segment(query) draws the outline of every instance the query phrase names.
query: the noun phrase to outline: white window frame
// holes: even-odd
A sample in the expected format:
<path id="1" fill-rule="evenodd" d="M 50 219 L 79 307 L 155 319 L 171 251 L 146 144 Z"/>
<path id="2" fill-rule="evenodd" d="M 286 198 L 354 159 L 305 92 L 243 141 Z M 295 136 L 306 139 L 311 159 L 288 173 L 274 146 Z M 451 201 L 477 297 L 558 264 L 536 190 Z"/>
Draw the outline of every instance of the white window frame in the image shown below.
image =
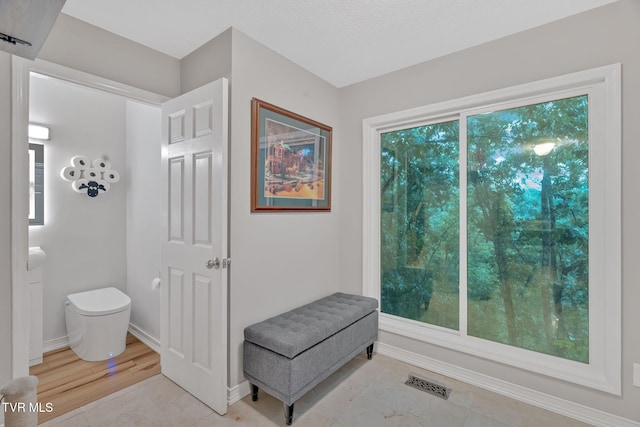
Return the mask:
<path id="1" fill-rule="evenodd" d="M 379 326 L 381 330 L 477 356 L 616 395 L 621 395 L 621 119 L 621 64 L 614 64 L 597 68 L 458 99 L 374 117 L 363 120 L 363 294 L 380 300 L 380 139 L 382 133 L 456 118 L 460 119 L 460 256 L 461 260 L 460 283 L 460 323 L 458 331 L 435 326 L 380 312 Z M 589 363 L 582 363 L 469 336 L 466 329 L 466 188 L 466 118 L 471 115 L 543 102 L 583 94 L 589 98 Z"/>

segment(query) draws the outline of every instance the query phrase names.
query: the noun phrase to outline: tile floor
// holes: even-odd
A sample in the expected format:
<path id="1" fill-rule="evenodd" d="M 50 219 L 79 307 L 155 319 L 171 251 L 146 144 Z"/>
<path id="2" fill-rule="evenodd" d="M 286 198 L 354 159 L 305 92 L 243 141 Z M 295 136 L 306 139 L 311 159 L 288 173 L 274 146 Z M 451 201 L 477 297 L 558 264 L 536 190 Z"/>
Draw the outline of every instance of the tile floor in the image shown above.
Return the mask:
<path id="1" fill-rule="evenodd" d="M 293 426 L 323 427 L 328 426 L 344 427 L 375 426 L 410 427 L 586 427 L 586 424 L 429 372 L 376 353 L 370 362 L 363 352 L 295 403 Z M 257 402 L 252 402 L 250 395 L 230 406 L 225 416 L 220 416 L 162 375 L 158 375 L 40 425 L 47 427 L 126 427 L 133 426 L 208 427 L 249 426 L 253 427 L 284 426 L 282 403 L 261 391 Z M 450 398 L 445 400 L 415 389 L 404 384 L 410 372 L 442 383 L 452 389 Z"/>

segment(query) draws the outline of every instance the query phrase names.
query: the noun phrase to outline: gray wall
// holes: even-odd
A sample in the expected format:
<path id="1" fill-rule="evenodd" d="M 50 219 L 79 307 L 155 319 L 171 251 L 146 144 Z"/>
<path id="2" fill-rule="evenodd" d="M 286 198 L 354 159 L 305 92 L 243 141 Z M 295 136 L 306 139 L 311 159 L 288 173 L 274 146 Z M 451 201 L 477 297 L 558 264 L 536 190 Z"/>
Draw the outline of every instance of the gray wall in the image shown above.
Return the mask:
<path id="1" fill-rule="evenodd" d="M 231 271 L 229 313 L 230 388 L 244 380 L 242 373 L 242 351 L 243 331 L 246 326 L 338 290 L 339 286 L 338 268 L 340 247 L 339 231 L 340 197 L 340 168 L 333 168 L 332 211 L 323 213 L 250 213 L 250 158 L 251 98 L 255 97 L 323 123 L 333 128 L 333 147 L 340 146 L 338 90 L 324 81 L 240 32 L 233 29 L 231 112 L 230 189 L 230 251 L 233 262 Z"/>
<path id="2" fill-rule="evenodd" d="M 180 76 L 181 84 L 181 93 L 185 93 L 203 85 L 223 77 L 231 80 L 232 29 L 230 28 L 192 52 L 181 60 Z"/>
<path id="3" fill-rule="evenodd" d="M 635 181 L 636 162 L 640 155 L 640 122 L 637 117 L 640 110 L 640 52 L 637 47 L 640 36 L 640 1 L 624 0 L 601 8 L 460 52 L 341 89 L 341 143 L 336 145 L 336 158 L 345 174 L 339 184 L 342 191 L 336 202 L 340 207 L 340 237 L 341 247 L 340 290 L 361 293 L 362 271 L 362 206 L 360 197 L 352 197 L 362 190 L 362 119 L 369 117 L 488 91 L 621 61 L 623 69 L 623 198 L 623 396 L 619 398 L 459 353 L 387 333 L 380 333 L 381 342 L 553 395 L 639 421 L 640 389 L 632 386 L 632 363 L 640 361 L 640 342 L 637 335 L 640 313 L 635 307 L 640 299 L 640 289 L 637 284 L 640 268 L 636 258 L 640 250 L 640 225 L 636 219 L 640 214 L 640 208 Z"/>
<path id="4" fill-rule="evenodd" d="M 12 318 L 11 267 L 11 166 L 11 55 L 0 51 L 0 343 L 0 386 L 10 379 L 12 375 L 11 369 L 12 359 Z"/>
<path id="5" fill-rule="evenodd" d="M 338 167 L 333 170 L 333 207 L 330 213 L 250 213 L 250 160 L 251 98 L 256 97 L 333 127 L 333 143 L 339 144 L 338 134 L 339 106 L 337 89 L 319 78 L 235 29 L 230 29 L 186 57 L 182 69 L 182 90 L 187 91 L 223 76 L 231 78 L 230 133 L 230 255 L 233 261 L 230 273 L 229 300 L 229 387 L 234 387 L 244 380 L 242 372 L 242 345 L 244 328 L 253 323 L 338 290 L 338 258 L 339 248 L 337 199 L 340 189 L 335 183 L 339 174 Z"/>
<path id="6" fill-rule="evenodd" d="M 64 14 L 60 14 L 47 40 L 44 44 L 38 58 L 119 82 L 152 92 L 171 97 L 180 94 L 180 61 L 176 59 L 106 31 Z"/>

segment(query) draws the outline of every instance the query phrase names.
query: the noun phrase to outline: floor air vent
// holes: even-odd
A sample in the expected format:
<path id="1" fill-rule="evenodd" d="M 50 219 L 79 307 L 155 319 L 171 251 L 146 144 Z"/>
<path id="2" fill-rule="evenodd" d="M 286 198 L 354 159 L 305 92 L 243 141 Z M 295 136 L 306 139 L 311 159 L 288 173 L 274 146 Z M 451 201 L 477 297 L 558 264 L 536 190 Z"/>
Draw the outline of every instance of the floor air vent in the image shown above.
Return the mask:
<path id="1" fill-rule="evenodd" d="M 451 393 L 451 389 L 442 384 L 426 378 L 418 376 L 414 374 L 409 374 L 408 378 L 405 384 L 422 391 L 429 393 L 446 400 L 448 399 Z"/>

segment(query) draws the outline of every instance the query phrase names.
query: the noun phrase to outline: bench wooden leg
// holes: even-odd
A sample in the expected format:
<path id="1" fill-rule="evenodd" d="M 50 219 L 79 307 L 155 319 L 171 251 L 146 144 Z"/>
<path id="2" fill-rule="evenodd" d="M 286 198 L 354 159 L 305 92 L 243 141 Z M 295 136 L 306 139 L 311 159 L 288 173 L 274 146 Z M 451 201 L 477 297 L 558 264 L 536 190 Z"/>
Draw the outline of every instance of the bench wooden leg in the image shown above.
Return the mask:
<path id="1" fill-rule="evenodd" d="M 373 349 L 374 344 L 372 344 L 368 346 L 366 350 L 367 352 L 367 359 L 370 360 L 372 359 Z"/>
<path id="2" fill-rule="evenodd" d="M 257 385 L 253 384 L 251 384 L 251 389 L 252 401 L 257 401 L 258 399 L 258 393 L 259 389 Z"/>
<path id="3" fill-rule="evenodd" d="M 290 405 L 284 404 L 284 413 L 286 425 L 291 425 L 292 423 L 293 414 L 294 406 L 294 402 Z"/>

